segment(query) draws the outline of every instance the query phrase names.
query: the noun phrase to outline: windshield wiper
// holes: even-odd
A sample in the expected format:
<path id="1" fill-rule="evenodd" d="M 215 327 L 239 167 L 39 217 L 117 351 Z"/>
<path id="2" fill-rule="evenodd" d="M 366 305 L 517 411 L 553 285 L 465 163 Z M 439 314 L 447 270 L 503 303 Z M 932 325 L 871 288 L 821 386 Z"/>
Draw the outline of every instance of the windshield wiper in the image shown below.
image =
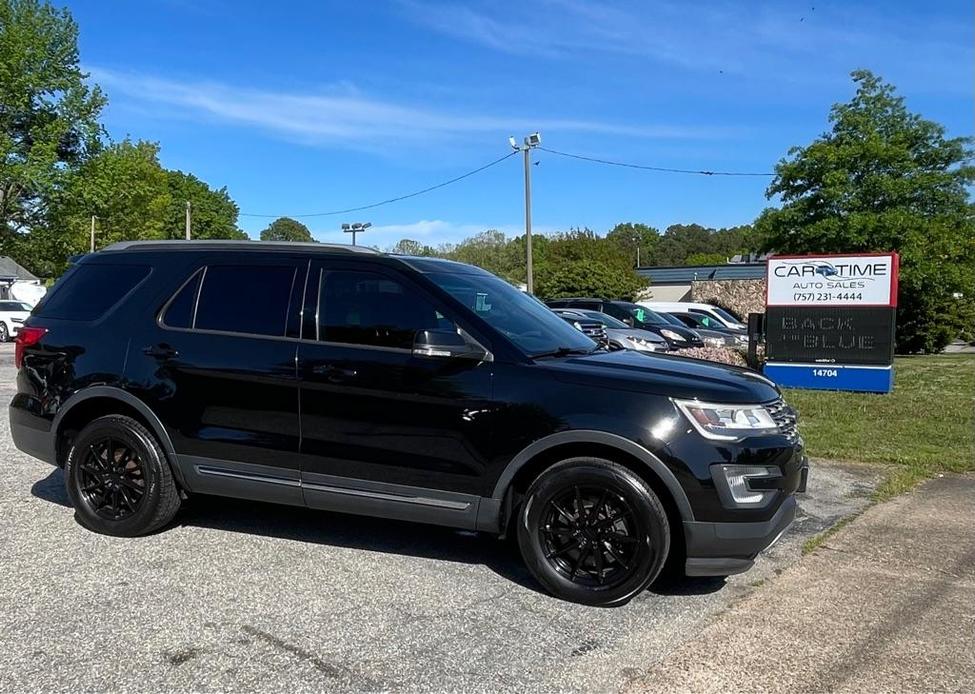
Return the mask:
<path id="1" fill-rule="evenodd" d="M 560 347 L 549 352 L 545 352 L 531 355 L 532 359 L 545 358 L 556 358 L 568 356 L 574 354 L 591 354 L 594 350 L 580 348 Z"/>

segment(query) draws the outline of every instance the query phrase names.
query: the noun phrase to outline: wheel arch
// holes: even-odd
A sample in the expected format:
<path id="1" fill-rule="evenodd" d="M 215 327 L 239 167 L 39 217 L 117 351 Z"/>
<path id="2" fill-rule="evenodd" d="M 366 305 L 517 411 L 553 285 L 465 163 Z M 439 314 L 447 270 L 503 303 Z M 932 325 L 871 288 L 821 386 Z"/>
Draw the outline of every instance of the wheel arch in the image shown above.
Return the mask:
<path id="1" fill-rule="evenodd" d="M 58 465 L 62 466 L 70 432 L 78 430 L 93 419 L 110 414 L 120 414 L 131 416 L 144 425 L 155 435 L 165 453 L 171 469 L 181 487 L 185 489 L 185 483 L 176 461 L 176 454 L 171 440 L 162 423 L 152 410 L 140 399 L 119 387 L 101 385 L 88 387 L 73 394 L 59 410 L 52 424 L 52 430 L 55 436 L 55 454 Z"/>
<path id="2" fill-rule="evenodd" d="M 481 500 L 485 512 L 497 511 L 497 527 L 503 531 L 513 507 L 513 491 L 518 492 L 519 485 L 527 486 L 540 472 L 556 462 L 565 458 L 586 455 L 611 459 L 631 469 L 653 487 L 675 521 L 694 521 L 694 516 L 689 501 L 676 476 L 656 455 L 633 441 L 612 433 L 593 430 L 576 430 L 553 434 L 534 442 L 515 456 L 502 473 L 496 484 L 491 498 Z M 488 518 L 483 518 L 484 525 L 488 525 Z"/>

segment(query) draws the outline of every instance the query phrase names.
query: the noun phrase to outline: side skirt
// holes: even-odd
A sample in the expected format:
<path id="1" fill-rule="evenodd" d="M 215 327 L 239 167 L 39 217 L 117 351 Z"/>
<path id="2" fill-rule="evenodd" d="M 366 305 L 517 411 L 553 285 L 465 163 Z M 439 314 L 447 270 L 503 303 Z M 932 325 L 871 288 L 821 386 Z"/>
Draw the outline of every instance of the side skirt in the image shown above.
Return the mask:
<path id="1" fill-rule="evenodd" d="M 330 511 L 440 525 L 471 530 L 476 529 L 478 512 L 482 497 L 430 489 L 310 473 L 301 476 L 299 471 L 252 464 L 182 455 L 176 457 L 191 492 L 302 506 Z"/>

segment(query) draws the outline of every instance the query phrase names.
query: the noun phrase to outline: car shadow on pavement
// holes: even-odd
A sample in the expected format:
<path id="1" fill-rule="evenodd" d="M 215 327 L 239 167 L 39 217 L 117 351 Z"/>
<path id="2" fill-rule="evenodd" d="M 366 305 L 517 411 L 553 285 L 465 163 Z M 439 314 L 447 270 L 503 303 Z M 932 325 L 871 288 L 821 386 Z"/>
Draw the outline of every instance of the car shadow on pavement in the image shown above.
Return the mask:
<path id="1" fill-rule="evenodd" d="M 295 541 L 471 564 L 482 564 L 503 578 L 533 591 L 547 594 L 526 569 L 514 542 L 500 540 L 488 534 L 463 531 L 437 526 L 346 514 L 222 497 L 199 495 L 186 501 L 173 524 L 179 526 L 188 526 L 273 537 Z M 716 592 L 724 586 L 724 579 L 686 578 L 678 580 L 659 580 L 648 589 L 651 594 L 668 596 L 690 596 Z M 30 492 L 37 498 L 68 508 L 72 505 L 65 489 L 63 471 L 55 467 L 48 476 L 34 483 Z"/>

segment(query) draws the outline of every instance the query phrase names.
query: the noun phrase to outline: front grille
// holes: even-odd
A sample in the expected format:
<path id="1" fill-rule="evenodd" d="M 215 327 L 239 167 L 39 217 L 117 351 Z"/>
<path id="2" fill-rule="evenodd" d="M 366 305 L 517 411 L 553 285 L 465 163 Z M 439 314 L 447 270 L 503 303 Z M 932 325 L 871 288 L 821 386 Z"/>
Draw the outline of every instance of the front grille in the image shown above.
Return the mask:
<path id="1" fill-rule="evenodd" d="M 782 432 L 790 442 L 795 442 L 799 440 L 799 433 L 797 424 L 798 420 L 798 413 L 790 406 L 785 403 L 781 398 L 771 403 L 765 405 L 765 407 Z"/>
<path id="2" fill-rule="evenodd" d="M 602 344 L 607 341 L 607 334 L 605 326 L 596 322 L 591 322 L 593 323 L 578 321 L 579 325 L 582 332 L 598 343 Z"/>

